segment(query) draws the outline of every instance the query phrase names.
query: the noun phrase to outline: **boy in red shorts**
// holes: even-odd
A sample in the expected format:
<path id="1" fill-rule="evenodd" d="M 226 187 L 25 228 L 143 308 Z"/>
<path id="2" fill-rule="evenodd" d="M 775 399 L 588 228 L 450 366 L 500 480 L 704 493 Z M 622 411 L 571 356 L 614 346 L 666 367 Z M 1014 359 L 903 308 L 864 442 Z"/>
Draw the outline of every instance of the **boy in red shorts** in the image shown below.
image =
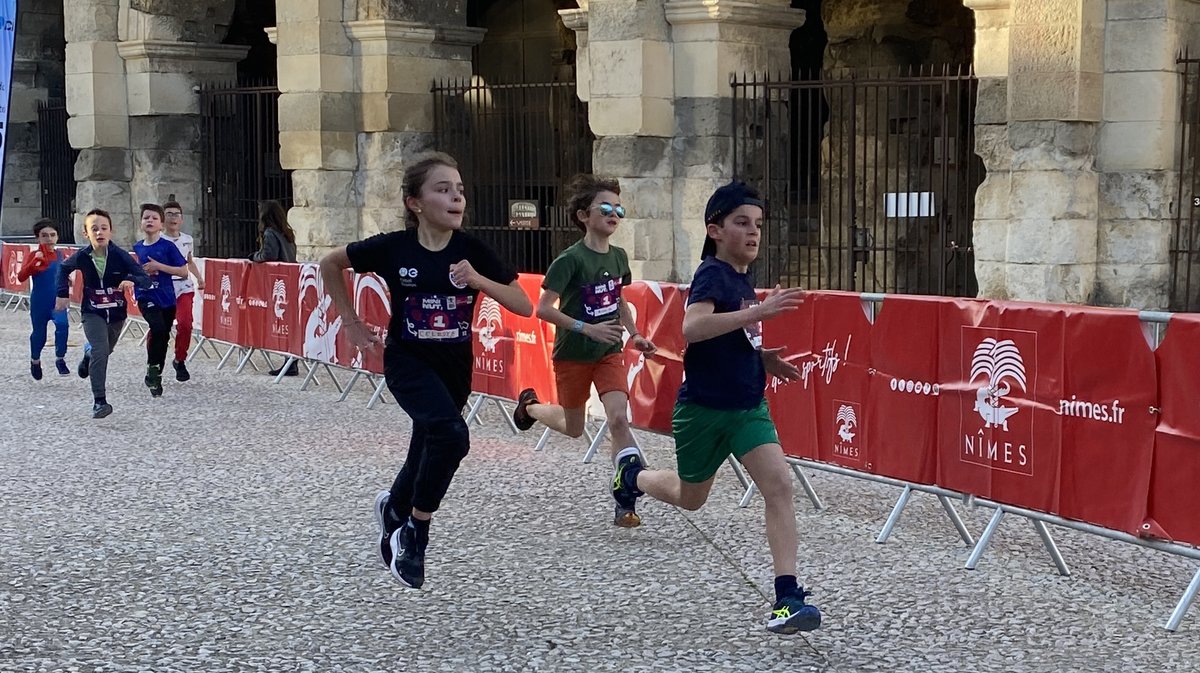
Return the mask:
<path id="1" fill-rule="evenodd" d="M 556 258 L 547 271 L 536 315 L 557 327 L 553 357 L 559 405 L 540 404 L 533 388 L 521 392 L 513 420 L 522 431 L 531 428 L 537 420 L 559 433 L 576 438 L 583 434 L 587 403 L 593 383 L 603 405 L 611 434 L 614 464 L 626 455 L 638 453 L 627 416 L 628 392 L 622 347 L 623 327 L 629 331 L 634 347 L 646 354 L 654 353 L 655 345 L 637 333 L 632 314 L 620 293 L 632 280 L 626 251 L 608 242 L 625 216 L 618 182 L 589 175 L 579 175 L 572 182 L 568 206 L 573 220 L 585 235 Z M 636 497 L 626 497 L 623 491 L 613 490 L 616 500 L 614 522 L 619 527 L 637 527 L 641 521 L 635 510 Z"/>

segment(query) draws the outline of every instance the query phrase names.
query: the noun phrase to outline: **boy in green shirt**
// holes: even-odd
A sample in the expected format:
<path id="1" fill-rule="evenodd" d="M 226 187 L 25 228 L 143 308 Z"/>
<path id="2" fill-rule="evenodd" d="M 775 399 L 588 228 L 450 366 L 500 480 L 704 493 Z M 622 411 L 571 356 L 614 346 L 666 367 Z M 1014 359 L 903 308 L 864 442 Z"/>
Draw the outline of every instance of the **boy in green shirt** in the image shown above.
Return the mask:
<path id="1" fill-rule="evenodd" d="M 585 236 L 558 256 L 547 271 L 536 315 L 557 327 L 553 357 L 559 405 L 539 404 L 534 388 L 521 391 L 513 420 L 522 431 L 531 428 L 537 420 L 559 433 L 578 439 L 583 434 L 587 403 L 593 383 L 605 410 L 611 436 L 614 465 L 625 455 L 638 454 L 627 415 L 628 399 L 627 373 L 622 352 L 623 327 L 628 330 L 634 347 L 647 355 L 657 350 L 653 343 L 638 334 L 631 311 L 620 293 L 632 280 L 626 251 L 608 242 L 626 213 L 620 202 L 619 182 L 582 174 L 572 180 L 568 205 L 574 222 Z M 623 528 L 640 526 L 640 518 L 635 511 L 636 497 L 626 497 L 623 490 L 614 489 L 615 504 L 614 524 Z"/>

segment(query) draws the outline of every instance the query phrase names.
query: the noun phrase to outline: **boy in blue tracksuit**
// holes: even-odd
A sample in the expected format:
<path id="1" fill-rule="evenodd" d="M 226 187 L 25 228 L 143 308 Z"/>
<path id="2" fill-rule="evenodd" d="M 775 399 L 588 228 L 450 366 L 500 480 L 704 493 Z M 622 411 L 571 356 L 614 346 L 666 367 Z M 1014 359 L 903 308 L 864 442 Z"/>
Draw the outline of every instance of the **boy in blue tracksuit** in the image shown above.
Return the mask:
<path id="1" fill-rule="evenodd" d="M 31 354 L 30 372 L 34 380 L 41 380 L 43 375 L 41 355 L 47 341 L 47 324 L 53 320 L 55 327 L 55 364 L 59 375 L 69 375 L 70 371 L 65 362 L 69 324 L 66 310 L 58 311 L 55 307 L 55 284 L 63 253 L 54 249 L 58 239 L 57 227 L 53 220 L 44 217 L 33 226 L 33 234 L 38 239 L 39 248 L 29 256 L 17 275 L 20 282 L 32 278 L 30 297 L 30 314 L 32 322 L 32 330 L 30 338 Z"/>
<path id="2" fill-rule="evenodd" d="M 188 278 L 187 260 L 172 241 L 162 236 L 165 218 L 163 208 L 156 204 L 141 204 L 141 223 L 145 239 L 134 244 L 133 249 L 151 282 L 148 287 L 137 289 L 136 296 L 139 309 L 149 328 L 150 333 L 147 342 L 147 371 L 144 381 L 154 398 L 162 395 L 162 375 L 172 327 L 175 320 L 176 304 L 173 277 Z"/>
<path id="3" fill-rule="evenodd" d="M 105 386 L 108 359 L 122 331 L 127 315 L 125 291 L 136 286 L 148 287 L 151 282 L 142 268 L 128 253 L 110 242 L 112 234 L 111 218 L 105 210 L 94 209 L 86 214 L 84 229 L 90 244 L 61 263 L 57 276 L 57 296 L 56 309 L 64 311 L 69 307 L 69 275 L 77 271 L 81 274 L 83 293 L 81 304 L 82 325 L 91 349 L 79 368 L 90 377 L 94 399 L 93 418 L 103 418 L 111 414 L 114 408 L 107 402 Z"/>

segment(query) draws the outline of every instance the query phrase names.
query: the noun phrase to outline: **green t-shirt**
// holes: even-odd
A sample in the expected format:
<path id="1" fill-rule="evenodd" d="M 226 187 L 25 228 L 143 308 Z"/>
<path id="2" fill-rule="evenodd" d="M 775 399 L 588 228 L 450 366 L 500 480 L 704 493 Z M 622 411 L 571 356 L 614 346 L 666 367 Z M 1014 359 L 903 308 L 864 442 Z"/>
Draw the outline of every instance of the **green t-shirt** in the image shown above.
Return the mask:
<path id="1" fill-rule="evenodd" d="M 103 255 L 98 255 L 94 249 L 91 253 L 91 257 L 99 278 L 102 280 L 105 274 L 107 258 L 107 252 Z"/>
<path id="2" fill-rule="evenodd" d="M 626 252 L 621 248 L 610 245 L 607 253 L 598 253 L 589 249 L 582 240 L 565 249 L 552 263 L 545 275 L 542 287 L 560 295 L 559 310 L 571 317 L 587 323 L 597 323 L 620 320 L 621 288 L 631 283 L 631 273 Z M 553 356 L 555 360 L 595 362 L 610 354 L 620 353 L 621 344 L 610 345 L 600 343 L 569 329 L 557 328 Z"/>

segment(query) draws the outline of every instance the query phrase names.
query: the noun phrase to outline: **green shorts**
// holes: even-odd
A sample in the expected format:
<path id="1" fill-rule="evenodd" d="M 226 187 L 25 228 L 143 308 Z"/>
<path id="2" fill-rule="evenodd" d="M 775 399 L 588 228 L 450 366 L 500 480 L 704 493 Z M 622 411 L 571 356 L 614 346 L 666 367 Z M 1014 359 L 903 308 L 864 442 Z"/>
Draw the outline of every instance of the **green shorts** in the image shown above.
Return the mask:
<path id="1" fill-rule="evenodd" d="M 678 476 L 685 482 L 701 483 L 711 478 L 730 455 L 740 459 L 758 446 L 780 442 L 765 399 L 756 408 L 745 410 L 721 410 L 688 403 L 677 403 L 674 409 L 672 421 L 676 452 Z"/>

